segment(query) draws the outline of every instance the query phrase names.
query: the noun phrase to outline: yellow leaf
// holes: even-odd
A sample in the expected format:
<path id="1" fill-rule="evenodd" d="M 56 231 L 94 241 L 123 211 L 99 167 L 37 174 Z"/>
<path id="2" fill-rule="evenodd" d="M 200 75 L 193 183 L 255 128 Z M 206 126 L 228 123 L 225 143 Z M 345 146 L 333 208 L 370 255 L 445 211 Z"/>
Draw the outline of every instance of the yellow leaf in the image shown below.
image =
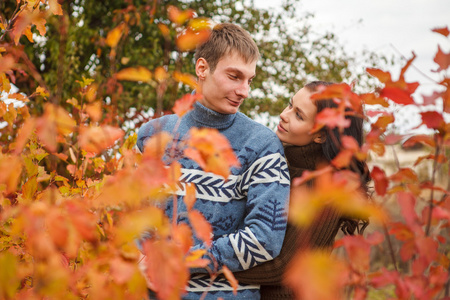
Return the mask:
<path id="1" fill-rule="evenodd" d="M 49 95 L 48 91 L 44 90 L 46 89 L 40 86 L 39 85 L 36 89 L 36 94 L 40 95 L 44 97 L 48 97 Z"/>
<path id="2" fill-rule="evenodd" d="M 191 19 L 189 23 L 189 27 L 197 31 L 211 28 L 211 23 L 209 19 L 207 18 L 194 18 L 196 19 Z"/>
<path id="3" fill-rule="evenodd" d="M 124 23 L 122 23 L 110 31 L 108 33 L 106 39 L 106 44 L 112 48 L 116 48 L 119 41 L 122 36 L 123 32 L 126 28 L 126 24 Z"/>
<path id="4" fill-rule="evenodd" d="M 22 170 L 22 163 L 18 156 L 4 156 L 0 154 L 0 184 L 5 184 L 7 193 L 15 192 L 17 188 Z"/>
<path id="5" fill-rule="evenodd" d="M 141 66 L 137 66 L 139 67 L 126 68 L 121 70 L 116 74 L 116 78 L 119 80 L 124 80 L 142 82 L 148 82 L 151 80 L 152 76 L 151 72 L 146 68 Z"/>
<path id="6" fill-rule="evenodd" d="M 176 6 L 170 5 L 167 10 L 168 10 L 168 16 L 170 20 L 178 25 L 183 25 L 187 20 L 191 19 L 194 15 L 194 10 L 190 9 L 183 11 L 179 10 Z"/>
<path id="7" fill-rule="evenodd" d="M 158 27 L 162 33 L 165 38 L 168 38 L 170 35 L 170 31 L 166 24 L 159 23 L 158 26 Z"/>
<path id="8" fill-rule="evenodd" d="M 46 22 L 46 18 L 45 20 L 44 15 L 41 14 L 37 16 L 35 16 L 32 20 L 32 24 L 34 24 L 38 30 L 41 36 L 44 36 L 46 33 L 46 28 L 45 26 Z"/>
<path id="9" fill-rule="evenodd" d="M 209 39 L 210 33 L 211 33 L 209 29 L 208 30 L 204 30 L 196 31 L 189 29 L 188 29 L 184 31 L 177 37 L 176 42 L 177 47 L 182 51 L 191 51 L 195 49 L 198 45 L 203 43 L 204 42 Z"/>
<path id="10" fill-rule="evenodd" d="M 314 300 L 318 299 L 325 300 L 334 300 L 342 298 L 344 286 L 348 277 L 349 272 L 345 264 L 332 256 L 326 251 L 303 251 L 290 262 L 289 267 L 286 273 L 285 282 L 288 286 L 292 288 L 297 298 L 305 300 Z"/>
<path id="11" fill-rule="evenodd" d="M 34 43 L 33 36 L 31 29 L 31 25 L 30 25 L 26 27 L 23 33 L 31 43 Z"/>
<path id="12" fill-rule="evenodd" d="M 157 67 L 155 71 L 154 77 L 155 75 L 155 80 L 159 82 L 160 83 L 168 79 L 168 74 L 164 68 L 162 67 Z"/>

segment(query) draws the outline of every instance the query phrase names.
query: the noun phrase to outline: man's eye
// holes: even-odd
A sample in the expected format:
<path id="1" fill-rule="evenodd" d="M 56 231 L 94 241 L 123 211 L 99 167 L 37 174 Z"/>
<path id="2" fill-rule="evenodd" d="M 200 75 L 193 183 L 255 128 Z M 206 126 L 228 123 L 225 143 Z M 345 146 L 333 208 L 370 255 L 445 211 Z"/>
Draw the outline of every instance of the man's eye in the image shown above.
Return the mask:
<path id="1" fill-rule="evenodd" d="M 233 75 L 229 75 L 230 78 L 234 80 L 237 80 L 239 78 L 237 76 Z"/>

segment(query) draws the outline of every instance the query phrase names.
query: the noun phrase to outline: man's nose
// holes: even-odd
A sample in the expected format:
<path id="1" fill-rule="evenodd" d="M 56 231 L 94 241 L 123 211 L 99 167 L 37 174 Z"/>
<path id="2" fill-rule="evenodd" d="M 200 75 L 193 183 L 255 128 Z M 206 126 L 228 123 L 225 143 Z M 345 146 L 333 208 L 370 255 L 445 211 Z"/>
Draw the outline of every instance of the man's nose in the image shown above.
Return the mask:
<path id="1" fill-rule="evenodd" d="M 250 88 L 250 86 L 247 82 L 243 81 L 237 88 L 236 90 L 236 94 L 244 99 L 248 97 L 249 92 Z"/>

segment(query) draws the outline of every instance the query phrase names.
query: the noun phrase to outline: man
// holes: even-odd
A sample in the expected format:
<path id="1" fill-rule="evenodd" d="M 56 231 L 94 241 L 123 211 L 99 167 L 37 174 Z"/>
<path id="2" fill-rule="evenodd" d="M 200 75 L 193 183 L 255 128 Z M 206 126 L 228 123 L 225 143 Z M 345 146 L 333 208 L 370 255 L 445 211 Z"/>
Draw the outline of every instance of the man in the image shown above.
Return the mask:
<path id="1" fill-rule="evenodd" d="M 183 116 L 176 128 L 176 135 L 183 139 L 191 127 L 215 128 L 228 139 L 242 167 L 231 169 L 231 174 L 226 181 L 220 176 L 204 171 L 194 162 L 186 158 L 181 158 L 182 170 L 180 181 L 184 183 L 193 182 L 197 189 L 197 200 L 194 208 L 202 212 L 213 228 L 213 242 L 208 251 L 215 259 L 220 267 L 225 264 L 232 272 L 244 270 L 274 258 L 279 254 L 285 233 L 289 191 L 289 176 L 282 145 L 275 133 L 238 112 L 239 107 L 248 95 L 251 82 L 255 75 L 256 63 L 259 58 L 258 48 L 248 32 L 234 24 L 220 24 L 215 26 L 209 39 L 197 49 L 195 57 L 198 82 L 203 98 L 194 104 L 194 109 Z M 259 285 L 239 285 L 238 296 L 233 296 L 231 287 L 224 278 L 220 278 L 209 287 L 209 276 L 206 269 L 191 270 L 191 277 L 185 299 L 198 299 L 205 290 L 209 291 L 206 299 L 216 299 L 220 297 L 227 299 L 259 299 Z M 157 127 L 164 131 L 173 132 L 178 119 L 177 115 L 169 115 L 149 122 L 139 129 L 137 146 L 143 151 L 145 140 L 156 133 Z M 183 202 L 184 188 L 178 192 L 178 222 L 188 222 L 185 212 L 186 208 Z M 166 205 L 167 216 L 172 216 L 173 205 L 170 200 Z M 197 239 L 193 250 L 206 247 Z"/>

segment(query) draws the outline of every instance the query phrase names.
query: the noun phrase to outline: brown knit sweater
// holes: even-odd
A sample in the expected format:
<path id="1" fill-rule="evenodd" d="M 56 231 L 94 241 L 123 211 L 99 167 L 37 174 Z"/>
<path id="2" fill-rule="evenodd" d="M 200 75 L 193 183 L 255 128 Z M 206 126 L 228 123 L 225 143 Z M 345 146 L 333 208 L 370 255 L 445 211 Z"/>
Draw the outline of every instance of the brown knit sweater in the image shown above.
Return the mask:
<path id="1" fill-rule="evenodd" d="M 285 237 L 280 254 L 274 259 L 245 271 L 233 273 L 237 280 L 244 283 L 261 285 L 261 299 L 271 300 L 284 299 L 295 299 L 293 292 L 282 284 L 284 272 L 290 261 L 296 253 L 302 249 L 313 248 L 331 248 L 341 223 L 340 214 L 333 208 L 327 207 L 322 212 L 313 222 L 309 227 L 301 228 L 288 224 Z M 285 146 L 285 154 L 288 162 L 291 179 L 301 176 L 304 170 L 314 170 L 319 162 L 326 162 L 320 144 L 313 143 L 305 146 Z"/>

